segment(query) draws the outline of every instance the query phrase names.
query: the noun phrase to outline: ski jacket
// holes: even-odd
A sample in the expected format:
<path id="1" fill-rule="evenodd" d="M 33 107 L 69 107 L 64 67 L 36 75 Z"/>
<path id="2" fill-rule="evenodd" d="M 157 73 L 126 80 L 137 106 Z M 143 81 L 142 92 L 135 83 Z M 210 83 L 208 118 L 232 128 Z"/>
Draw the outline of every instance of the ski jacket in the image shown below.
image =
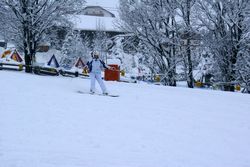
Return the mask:
<path id="1" fill-rule="evenodd" d="M 108 69 L 108 68 L 104 62 L 102 60 L 98 59 L 94 59 L 88 62 L 87 63 L 88 68 L 90 73 L 102 73 L 100 72 L 104 69 Z"/>

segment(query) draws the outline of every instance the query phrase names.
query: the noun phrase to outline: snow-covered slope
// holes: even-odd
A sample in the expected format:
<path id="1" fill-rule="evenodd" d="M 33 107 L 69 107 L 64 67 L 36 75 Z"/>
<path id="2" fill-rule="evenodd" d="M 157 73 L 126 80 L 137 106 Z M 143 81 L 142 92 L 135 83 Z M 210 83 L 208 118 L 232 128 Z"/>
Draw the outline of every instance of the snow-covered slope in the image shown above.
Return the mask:
<path id="1" fill-rule="evenodd" d="M 250 96 L 237 93 L 227 93 L 218 91 L 194 90 L 183 88 L 176 88 L 148 85 L 143 83 L 133 84 L 110 82 L 106 83 L 111 93 L 120 94 L 120 98 L 107 97 L 76 93 L 77 90 L 89 91 L 89 79 L 40 76 L 13 72 L 0 71 L 1 84 L 0 95 L 0 167 L 168 167 L 250 167 Z"/>

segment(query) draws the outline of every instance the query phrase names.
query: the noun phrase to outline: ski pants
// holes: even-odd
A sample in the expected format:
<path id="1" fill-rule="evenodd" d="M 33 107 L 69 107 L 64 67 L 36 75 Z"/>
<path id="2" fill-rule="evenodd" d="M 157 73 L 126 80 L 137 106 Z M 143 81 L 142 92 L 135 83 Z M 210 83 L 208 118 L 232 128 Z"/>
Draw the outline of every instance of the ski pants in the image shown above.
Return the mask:
<path id="1" fill-rule="evenodd" d="M 103 80 L 102 79 L 101 73 L 90 73 L 91 85 L 90 91 L 93 92 L 95 92 L 95 80 L 96 82 L 96 79 L 99 84 L 101 88 L 103 93 L 107 93 L 107 90 Z"/>

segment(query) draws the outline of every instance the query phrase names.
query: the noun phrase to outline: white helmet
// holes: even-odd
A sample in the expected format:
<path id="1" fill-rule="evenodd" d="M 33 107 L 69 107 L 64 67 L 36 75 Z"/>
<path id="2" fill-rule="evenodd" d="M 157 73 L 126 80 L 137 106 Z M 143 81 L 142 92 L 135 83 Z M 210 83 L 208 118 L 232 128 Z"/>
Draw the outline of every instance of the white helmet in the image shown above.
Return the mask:
<path id="1" fill-rule="evenodd" d="M 91 54 L 91 56 L 94 58 L 96 56 L 100 57 L 98 56 L 100 55 L 98 51 L 93 51 Z"/>

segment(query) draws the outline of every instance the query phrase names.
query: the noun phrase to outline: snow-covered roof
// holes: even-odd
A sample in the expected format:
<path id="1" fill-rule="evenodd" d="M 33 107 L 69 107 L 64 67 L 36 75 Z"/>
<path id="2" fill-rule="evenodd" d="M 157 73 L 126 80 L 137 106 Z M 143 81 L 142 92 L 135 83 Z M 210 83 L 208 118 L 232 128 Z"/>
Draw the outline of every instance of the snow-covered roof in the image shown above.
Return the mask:
<path id="1" fill-rule="evenodd" d="M 95 16 L 79 15 L 75 15 L 73 16 L 69 16 L 69 21 L 71 21 L 73 23 L 74 27 L 74 29 L 81 30 L 98 31 L 108 31 L 121 32 L 121 31 L 116 25 L 116 21 L 117 23 L 118 19 L 110 17 L 101 17 Z"/>
<path id="2" fill-rule="evenodd" d="M 104 7 L 110 7 L 115 8 L 119 6 L 119 0 L 86 0 L 86 4 L 89 5 L 98 5 Z"/>
<path id="3" fill-rule="evenodd" d="M 102 17 L 115 17 L 115 15 L 106 9 L 102 8 L 104 7 L 98 6 L 89 6 L 85 7 L 81 13 L 82 14 L 92 16 L 98 16 L 98 15 Z"/>
<path id="4" fill-rule="evenodd" d="M 41 44 L 40 42 L 38 46 L 50 46 L 52 45 L 48 42 L 41 42 Z"/>
<path id="5" fill-rule="evenodd" d="M 15 49 L 15 44 L 11 43 L 7 43 L 7 48 L 11 49 Z"/>

